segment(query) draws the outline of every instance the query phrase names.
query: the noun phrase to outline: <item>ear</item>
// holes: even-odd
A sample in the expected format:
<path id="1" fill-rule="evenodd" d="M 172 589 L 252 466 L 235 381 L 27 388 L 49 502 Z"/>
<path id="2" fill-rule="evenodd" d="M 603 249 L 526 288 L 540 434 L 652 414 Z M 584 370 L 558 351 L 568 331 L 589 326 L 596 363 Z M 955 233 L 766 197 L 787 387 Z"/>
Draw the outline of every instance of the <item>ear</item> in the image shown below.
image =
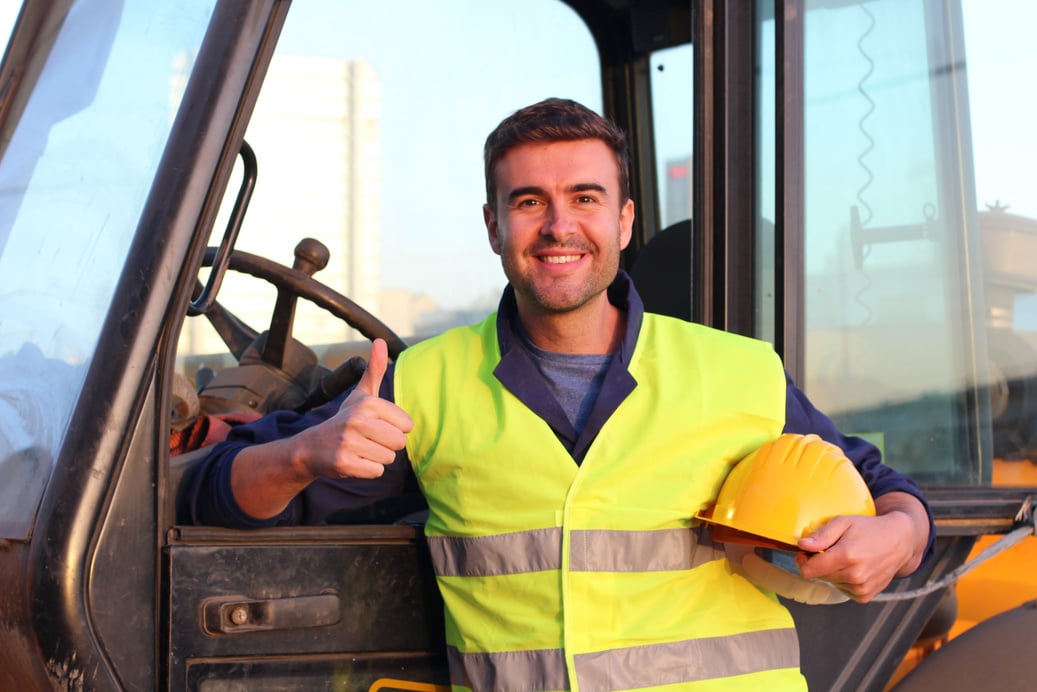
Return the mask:
<path id="1" fill-rule="evenodd" d="M 619 220 L 620 230 L 620 248 L 625 249 L 628 245 L 632 237 L 632 227 L 635 216 L 635 207 L 632 199 L 627 199 L 621 208 Z"/>
<path id="2" fill-rule="evenodd" d="M 495 214 L 488 204 L 484 204 L 483 209 L 484 223 L 488 233 L 488 238 L 491 248 L 495 254 L 501 255 L 501 240 L 499 234 L 498 222 Z"/>

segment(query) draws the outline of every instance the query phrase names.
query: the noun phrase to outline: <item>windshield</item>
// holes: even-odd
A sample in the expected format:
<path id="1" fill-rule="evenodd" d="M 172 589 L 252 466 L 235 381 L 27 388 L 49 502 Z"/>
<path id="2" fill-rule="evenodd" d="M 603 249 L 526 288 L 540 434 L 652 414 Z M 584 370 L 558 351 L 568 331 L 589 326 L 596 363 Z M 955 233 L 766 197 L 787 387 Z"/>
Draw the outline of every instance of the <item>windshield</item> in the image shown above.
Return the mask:
<path id="1" fill-rule="evenodd" d="M 102 324 L 160 158 L 194 56 L 212 12 L 213 2 L 126 3 L 119 0 L 80 0 L 66 17 L 0 165 L 0 537 L 21 538 L 27 534 L 95 349 Z"/>

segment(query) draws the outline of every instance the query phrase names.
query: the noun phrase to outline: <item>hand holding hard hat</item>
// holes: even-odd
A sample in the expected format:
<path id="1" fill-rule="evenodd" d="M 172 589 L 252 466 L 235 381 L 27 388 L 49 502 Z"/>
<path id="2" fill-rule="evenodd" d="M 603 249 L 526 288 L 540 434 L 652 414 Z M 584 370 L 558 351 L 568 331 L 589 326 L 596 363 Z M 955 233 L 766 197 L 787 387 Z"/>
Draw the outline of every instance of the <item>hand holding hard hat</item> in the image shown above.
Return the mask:
<path id="1" fill-rule="evenodd" d="M 722 486 L 715 504 L 696 516 L 711 525 L 713 540 L 726 544 L 728 556 L 735 568 L 755 584 L 786 597 L 805 603 L 833 603 L 847 600 L 847 596 L 826 580 L 807 579 L 768 562 L 754 553 L 755 546 L 790 551 L 801 551 L 800 542 L 838 516 L 855 515 L 874 517 L 877 512 L 871 494 L 856 468 L 838 447 L 814 435 L 785 434 L 767 443 L 735 465 Z"/>

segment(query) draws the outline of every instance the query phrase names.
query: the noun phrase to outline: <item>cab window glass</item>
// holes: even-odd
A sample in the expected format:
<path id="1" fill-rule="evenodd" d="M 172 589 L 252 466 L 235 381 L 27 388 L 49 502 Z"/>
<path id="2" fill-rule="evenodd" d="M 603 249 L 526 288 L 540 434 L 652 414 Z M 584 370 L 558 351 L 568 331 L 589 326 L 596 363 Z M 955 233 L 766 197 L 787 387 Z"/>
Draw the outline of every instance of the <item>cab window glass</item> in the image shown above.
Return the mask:
<path id="1" fill-rule="evenodd" d="M 1032 49 L 1032 27 L 1037 25 L 1037 5 L 1023 0 L 970 0 L 962 4 L 962 21 L 970 139 L 976 194 L 969 201 L 977 213 L 973 232 L 979 236 L 982 327 L 986 340 L 986 357 L 992 440 L 991 481 L 996 485 L 1037 486 L 1037 280 L 1037 171 L 1032 164 L 1037 158 L 1037 142 L 1032 133 L 1037 100 L 1020 77 L 1037 70 L 1037 56 Z"/>
<path id="2" fill-rule="evenodd" d="M 966 256 L 960 253 L 962 189 L 943 186 L 937 150 L 956 146 L 942 126 L 950 115 L 933 95 L 951 89 L 949 36 L 927 20 L 924 3 L 872 2 L 835 9 L 809 2 L 805 21 L 804 128 L 805 339 L 805 387 L 816 403 L 833 416 L 845 432 L 875 437 L 890 463 L 922 480 L 933 480 L 959 466 L 968 475 L 971 449 L 965 446 L 963 386 L 969 362 L 964 331 L 968 288 L 956 282 Z M 931 56 L 927 49 L 929 37 L 937 43 Z"/>
<path id="3" fill-rule="evenodd" d="M 548 97 L 569 97 L 601 112 L 598 54 L 588 30 L 571 9 L 554 0 L 504 4 L 469 0 L 433 4 L 412 0 L 310 0 L 292 5 L 246 136 L 259 161 L 256 188 L 236 247 L 291 266 L 294 246 L 307 235 L 323 242 L 330 251 L 330 263 L 315 278 L 361 305 L 410 344 L 451 326 L 476 322 L 495 309 L 505 281 L 498 257 L 490 250 L 482 214 L 485 192 L 482 158 L 483 140 L 497 123 L 516 109 Z M 292 333 L 332 367 L 351 354 L 367 355 L 367 339 L 318 308 L 300 301 Z M 276 295 L 270 285 L 230 273 L 219 294 L 219 301 L 259 332 L 268 327 Z M 227 365 L 216 357 L 226 349 L 204 319 L 192 319 L 184 327 L 180 348 L 182 372 L 191 379 L 200 367 Z"/>
<path id="4" fill-rule="evenodd" d="M 1029 164 L 1035 152 L 1028 117 L 1034 101 L 1017 79 L 1037 66 L 1024 30 L 1037 18 L 1027 2 L 908 2 L 881 0 L 859 3 L 805 2 L 803 97 L 803 158 L 805 370 L 800 383 L 819 407 L 830 413 L 844 431 L 869 436 L 883 447 L 888 462 L 926 483 L 970 484 L 996 482 L 1030 471 L 1037 441 L 1035 368 L 1037 263 L 1032 259 L 1030 238 L 1037 238 L 1037 176 Z M 774 22 L 764 11 L 760 33 L 760 123 L 773 123 Z M 773 222 L 774 148 L 763 127 L 759 141 L 760 209 Z"/>
<path id="5" fill-rule="evenodd" d="M 693 112 L 693 50 L 691 44 L 655 52 L 650 58 L 653 125 L 655 142 L 661 230 L 667 229 L 674 224 L 692 217 L 692 170 Z"/>
<path id="6" fill-rule="evenodd" d="M 210 2 L 123 3 L 117 0 L 83 0 L 73 6 L 56 39 L 51 53 L 0 162 L 0 481 L 0 537 L 24 537 L 28 532 L 90 362 L 180 98 L 175 75 L 188 71 L 213 9 Z"/>

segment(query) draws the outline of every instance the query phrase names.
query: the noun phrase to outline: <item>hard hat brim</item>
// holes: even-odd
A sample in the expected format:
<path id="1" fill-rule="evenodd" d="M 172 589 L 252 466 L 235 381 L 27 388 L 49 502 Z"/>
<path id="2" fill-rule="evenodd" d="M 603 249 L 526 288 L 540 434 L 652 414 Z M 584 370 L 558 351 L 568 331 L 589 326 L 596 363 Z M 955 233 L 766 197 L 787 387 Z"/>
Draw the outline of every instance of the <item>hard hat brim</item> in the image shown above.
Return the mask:
<path id="1" fill-rule="evenodd" d="M 798 546 L 793 537 L 793 542 L 775 537 L 766 536 L 741 530 L 732 525 L 716 519 L 712 517 L 712 507 L 696 514 L 696 518 L 710 526 L 711 538 L 718 543 L 735 543 L 792 552 L 804 552 Z"/>

